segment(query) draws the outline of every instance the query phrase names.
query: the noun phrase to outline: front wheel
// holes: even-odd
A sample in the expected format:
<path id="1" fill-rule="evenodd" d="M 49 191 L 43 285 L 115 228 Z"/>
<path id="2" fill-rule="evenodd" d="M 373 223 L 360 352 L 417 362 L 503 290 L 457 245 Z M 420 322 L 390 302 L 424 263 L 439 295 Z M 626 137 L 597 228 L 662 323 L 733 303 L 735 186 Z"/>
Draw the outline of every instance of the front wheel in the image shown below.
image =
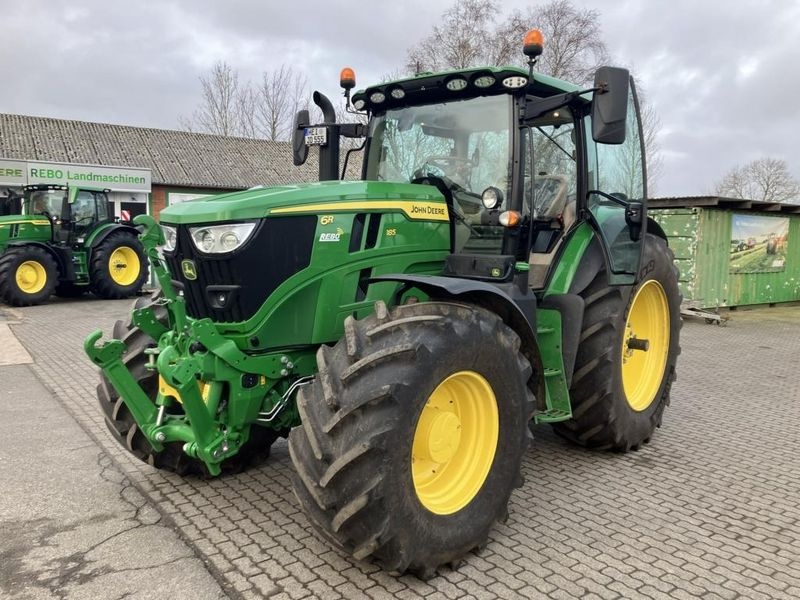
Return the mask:
<path id="1" fill-rule="evenodd" d="M 326 538 L 358 559 L 373 558 L 391 571 L 411 571 L 426 579 L 441 565 L 457 561 L 466 553 L 484 543 L 493 524 L 507 515 L 507 505 L 512 488 L 521 483 L 520 464 L 529 439 L 527 426 L 535 404 L 526 383 L 531 375 L 530 364 L 519 351 L 520 339 L 495 314 L 475 306 L 437 302 L 421 303 L 394 308 L 391 312 L 379 301 L 374 314 L 359 322 L 349 316 L 345 323 L 345 337 L 332 348 L 322 346 L 317 356 L 319 372 L 314 384 L 302 390 L 297 402 L 303 425 L 290 432 L 289 449 L 295 467 L 294 490 L 313 526 Z"/>
<path id="2" fill-rule="evenodd" d="M 610 286 L 604 261 L 596 259 L 601 248 L 592 246 L 579 270 L 591 270 L 587 277 L 576 277 L 576 281 L 590 282 L 581 290 L 573 290 L 585 300 L 584 319 L 570 392 L 573 414 L 572 420 L 554 425 L 556 432 L 569 440 L 588 447 L 625 451 L 638 448 L 650 439 L 655 429 L 661 425 L 663 412 L 668 404 L 678 355 L 680 351 L 679 342 L 681 297 L 673 254 L 664 240 L 651 234 L 646 234 L 639 282 L 633 287 Z"/>
<path id="3" fill-rule="evenodd" d="M 146 257 L 142 246 L 137 236 L 128 231 L 121 230 L 112 233 L 96 247 L 92 254 L 90 274 L 91 289 L 94 294 L 105 299 L 118 299 L 132 296 L 139 292 L 146 281 L 148 273 Z"/>
<path id="4" fill-rule="evenodd" d="M 9 248 L 0 258 L 0 298 L 8 304 L 21 307 L 34 305 L 43 303 L 51 296 L 56 286 L 58 278 L 58 268 L 55 261 L 48 251 L 40 247 L 32 245 L 27 245 Z"/>

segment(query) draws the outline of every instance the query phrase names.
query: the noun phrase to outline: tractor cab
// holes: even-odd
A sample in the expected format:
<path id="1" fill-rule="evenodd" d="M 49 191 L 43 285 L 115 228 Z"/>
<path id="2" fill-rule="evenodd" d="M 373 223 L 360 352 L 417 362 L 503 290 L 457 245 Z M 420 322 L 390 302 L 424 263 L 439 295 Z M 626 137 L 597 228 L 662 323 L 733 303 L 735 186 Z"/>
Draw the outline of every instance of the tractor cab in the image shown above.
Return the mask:
<path id="1" fill-rule="evenodd" d="M 599 235 L 615 284 L 631 284 L 635 281 L 643 245 L 646 187 L 645 162 L 634 82 L 625 69 L 606 67 L 598 69 L 593 86 L 586 89 L 519 67 L 492 67 L 437 73 L 423 73 L 411 78 L 384 83 L 355 92 L 350 105 L 350 90 L 355 84 L 353 70 L 344 69 L 341 80 L 350 111 L 366 118 L 368 124 L 337 124 L 323 96 L 315 93 L 315 100 L 322 109 L 326 122 L 311 127 L 299 113 L 294 143 L 296 165 L 304 161 L 309 145 L 320 145 L 320 179 L 338 179 L 338 137 L 365 137 L 362 177 L 365 181 L 401 182 L 431 186 L 445 198 L 451 222 L 451 253 L 446 262 L 445 275 L 501 284 L 513 282 L 542 296 L 555 272 L 556 258 L 564 243 L 580 223 L 587 222 Z"/>
<path id="2" fill-rule="evenodd" d="M 35 185 L 25 187 L 23 198 L 23 214 L 45 216 L 52 226 L 52 242 L 69 246 L 82 244 L 86 236 L 101 224 L 112 221 L 108 206 L 107 190 L 100 188 L 74 187 L 47 185 Z"/>

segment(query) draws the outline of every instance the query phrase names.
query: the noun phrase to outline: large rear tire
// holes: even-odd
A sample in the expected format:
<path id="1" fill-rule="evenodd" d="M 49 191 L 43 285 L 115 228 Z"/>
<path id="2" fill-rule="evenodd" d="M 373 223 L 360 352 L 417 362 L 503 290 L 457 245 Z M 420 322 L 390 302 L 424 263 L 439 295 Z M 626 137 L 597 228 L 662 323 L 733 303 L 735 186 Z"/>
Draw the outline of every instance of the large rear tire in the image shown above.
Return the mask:
<path id="1" fill-rule="evenodd" d="M 96 295 L 105 299 L 119 299 L 129 297 L 137 294 L 146 282 L 148 274 L 147 261 L 142 245 L 137 236 L 128 231 L 120 230 L 108 235 L 92 253 L 90 272 L 90 283 L 91 291 Z"/>
<path id="2" fill-rule="evenodd" d="M 493 313 L 471 305 L 431 302 L 399 306 L 390 311 L 379 301 L 374 314 L 359 322 L 349 316 L 345 322 L 345 337 L 332 348 L 322 345 L 317 355 L 319 372 L 313 384 L 301 391 L 297 402 L 303 424 L 289 435 L 289 449 L 295 468 L 294 491 L 312 524 L 321 535 L 358 559 L 373 558 L 390 571 L 410 571 L 426 579 L 441 565 L 456 562 L 469 551 L 484 544 L 494 523 L 507 517 L 507 505 L 512 488 L 521 484 L 520 463 L 529 440 L 528 425 L 535 402 L 526 384 L 531 375 L 531 365 L 519 351 L 520 338 Z"/>
<path id="3" fill-rule="evenodd" d="M 23 307 L 44 303 L 52 295 L 58 281 L 59 273 L 57 265 L 54 259 L 46 249 L 33 245 L 24 245 L 10 248 L 0 256 L 0 299 L 13 306 Z"/>
<path id="4" fill-rule="evenodd" d="M 97 396 L 109 430 L 118 443 L 137 458 L 159 469 L 174 472 L 180 475 L 208 475 L 208 470 L 202 461 L 190 457 L 183 452 L 181 443 L 167 443 L 162 451 L 156 452 L 138 427 L 131 413 L 105 375 L 101 373 L 101 381 L 97 388 Z M 158 392 L 158 375 L 145 367 L 148 357 L 144 350 L 156 345 L 155 341 L 130 321 L 124 322 L 120 320 L 115 323 L 112 336 L 127 344 L 123 361 L 149 397 L 154 400 Z M 221 465 L 224 473 L 240 472 L 249 466 L 262 462 L 268 458 L 271 446 L 279 437 L 287 437 L 288 431 L 275 431 L 264 427 L 252 425 L 247 443 L 242 446 L 237 454 L 225 460 Z M 138 298 L 133 305 L 133 310 L 151 304 L 161 296 L 160 291 L 146 297 Z M 162 306 L 156 306 L 155 310 L 158 320 L 167 325 L 167 310 Z"/>
<path id="5" fill-rule="evenodd" d="M 675 377 L 675 367 L 680 350 L 679 343 L 681 297 L 673 254 L 663 239 L 646 233 L 640 280 L 634 287 L 609 286 L 607 272 L 600 248 L 589 249 L 576 281 L 585 282 L 585 286 L 572 292 L 584 297 L 585 307 L 583 324 L 570 391 L 573 414 L 572 420 L 554 424 L 555 431 L 564 438 L 587 447 L 620 451 L 636 450 L 650 439 L 655 429 L 661 425 L 663 413 L 670 400 L 670 390 Z"/>

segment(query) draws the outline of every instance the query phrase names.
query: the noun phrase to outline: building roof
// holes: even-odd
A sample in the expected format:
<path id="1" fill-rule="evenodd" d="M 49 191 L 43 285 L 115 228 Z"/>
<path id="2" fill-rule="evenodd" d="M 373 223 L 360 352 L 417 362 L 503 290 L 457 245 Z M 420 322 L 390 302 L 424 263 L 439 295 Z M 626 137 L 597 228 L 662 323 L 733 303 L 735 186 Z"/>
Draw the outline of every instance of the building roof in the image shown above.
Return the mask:
<path id="1" fill-rule="evenodd" d="M 0 158 L 148 168 L 152 171 L 152 184 L 204 188 L 242 189 L 254 186 L 317 181 L 317 152 L 310 152 L 307 163 L 300 167 L 293 166 L 291 146 L 288 142 L 276 142 L 267 140 L 230 137 L 182 131 L 147 128 L 0 113 Z"/>
<path id="2" fill-rule="evenodd" d="M 648 199 L 648 209 L 689 208 L 693 207 L 725 209 L 754 212 L 770 212 L 796 214 L 800 214 L 800 204 L 794 204 L 749 200 L 745 199 L 711 196 L 692 196 L 688 197 L 668 197 Z"/>

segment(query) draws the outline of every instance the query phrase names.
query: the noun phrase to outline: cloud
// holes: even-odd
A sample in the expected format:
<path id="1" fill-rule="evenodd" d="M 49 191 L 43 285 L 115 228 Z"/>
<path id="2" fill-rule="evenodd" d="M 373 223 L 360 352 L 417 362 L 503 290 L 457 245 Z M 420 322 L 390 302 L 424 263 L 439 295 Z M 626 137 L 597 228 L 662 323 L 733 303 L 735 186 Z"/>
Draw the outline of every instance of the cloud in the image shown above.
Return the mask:
<path id="1" fill-rule="evenodd" d="M 306 74 L 311 89 L 320 89 L 332 98 L 338 94 L 337 77 L 341 66 L 355 67 L 361 87 L 403 66 L 408 48 L 427 34 L 451 2 L 443 0 L 408 0 L 403 2 L 360 4 L 338 0 L 283 3 L 251 0 L 223 3 L 213 0 L 143 0 L 134 4 L 108 0 L 72 0 L 68 5 L 44 0 L 4 3 L 4 52 L 0 57 L 4 91 L 0 96 L 0 111 L 157 127 L 178 127 L 178 116 L 190 114 L 199 98 L 199 76 L 220 58 L 240 70 L 243 79 L 258 80 L 261 72 L 287 63 Z M 618 63 L 630 66 L 640 79 L 663 124 L 660 137 L 666 166 L 657 192 L 666 195 L 687 195 L 705 192 L 733 166 L 763 155 L 786 159 L 795 175 L 800 177 L 800 167 L 793 134 L 800 131 L 800 105 L 792 100 L 800 91 L 800 4 L 787 2 L 674 0 L 668 4 L 641 0 L 597 0 L 585 6 L 599 11 L 607 46 Z M 531 5 L 524 0 L 510 0 L 501 4 L 506 11 Z"/>

